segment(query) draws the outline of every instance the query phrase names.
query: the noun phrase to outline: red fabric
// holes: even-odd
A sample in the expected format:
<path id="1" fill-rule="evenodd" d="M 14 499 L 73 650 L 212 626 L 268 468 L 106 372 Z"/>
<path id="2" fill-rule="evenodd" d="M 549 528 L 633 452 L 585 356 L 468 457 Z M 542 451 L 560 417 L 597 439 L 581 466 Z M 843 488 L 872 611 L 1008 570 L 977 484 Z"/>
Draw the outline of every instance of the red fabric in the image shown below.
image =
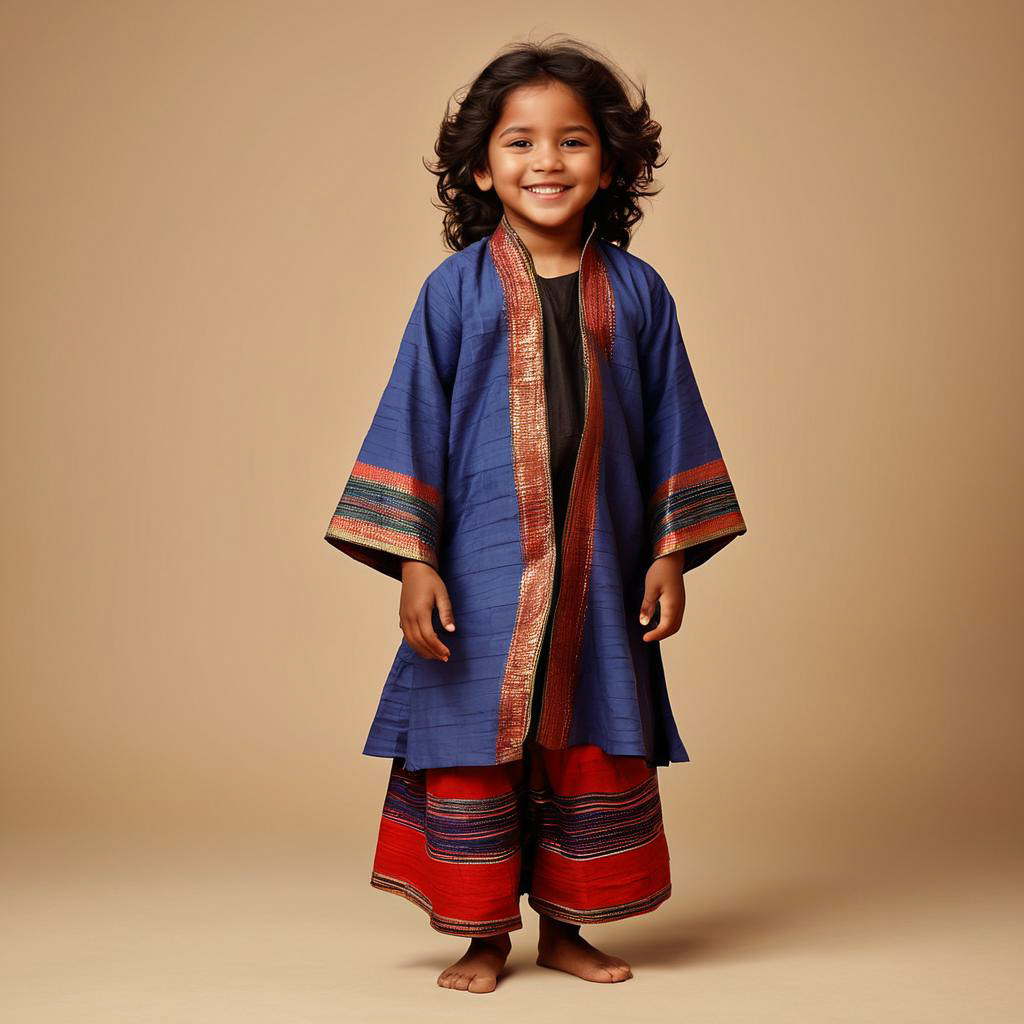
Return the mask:
<path id="1" fill-rule="evenodd" d="M 550 749 L 529 742 L 522 760 L 495 765 L 405 771 L 399 759 L 392 761 L 371 878 L 372 886 L 404 896 L 428 913 L 433 928 L 452 935 L 490 935 L 521 928 L 520 895 L 526 893 L 533 909 L 563 921 L 582 924 L 615 920 L 653 910 L 671 895 L 668 847 L 664 833 L 656 769 L 637 756 L 613 756 L 592 745 Z"/>

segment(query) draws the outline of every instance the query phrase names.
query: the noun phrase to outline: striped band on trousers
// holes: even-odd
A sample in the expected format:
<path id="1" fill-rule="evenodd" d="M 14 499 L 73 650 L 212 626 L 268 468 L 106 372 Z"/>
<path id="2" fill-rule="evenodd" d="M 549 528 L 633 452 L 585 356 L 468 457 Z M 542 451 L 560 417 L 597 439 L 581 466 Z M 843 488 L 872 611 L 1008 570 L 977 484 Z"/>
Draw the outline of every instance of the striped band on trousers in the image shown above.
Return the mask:
<path id="1" fill-rule="evenodd" d="M 593 744 L 551 750 L 529 740 L 522 759 L 496 765 L 452 767 L 407 771 L 399 758 L 392 760 L 371 877 L 373 887 L 403 896 L 427 912 L 432 928 L 452 935 L 479 936 L 498 934 L 523 927 L 518 903 L 524 892 L 532 909 L 564 922 L 583 924 L 611 921 L 652 911 L 671 895 L 671 880 L 656 768 L 640 757 L 609 755 Z"/>

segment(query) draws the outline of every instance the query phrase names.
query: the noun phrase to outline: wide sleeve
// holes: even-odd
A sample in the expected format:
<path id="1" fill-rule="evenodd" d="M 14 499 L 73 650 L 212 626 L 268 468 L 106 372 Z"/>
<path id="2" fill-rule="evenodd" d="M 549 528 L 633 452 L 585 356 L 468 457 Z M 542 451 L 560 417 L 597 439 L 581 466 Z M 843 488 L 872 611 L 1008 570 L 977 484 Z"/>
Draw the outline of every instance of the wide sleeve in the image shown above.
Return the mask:
<path id="1" fill-rule="evenodd" d="M 732 540 L 747 531 L 732 482 L 694 376 L 677 317 L 676 304 L 662 278 L 655 271 L 652 282 L 651 317 L 638 343 L 643 399 L 645 436 L 643 482 L 651 560 L 685 548 L 683 573 L 703 563 Z"/>
<path id="2" fill-rule="evenodd" d="M 446 481 L 451 389 L 461 338 L 461 319 L 447 282 L 437 269 L 424 281 L 399 346 L 394 367 L 324 537 L 335 548 L 387 575 L 400 580 L 402 559 L 420 560 L 438 569 Z"/>

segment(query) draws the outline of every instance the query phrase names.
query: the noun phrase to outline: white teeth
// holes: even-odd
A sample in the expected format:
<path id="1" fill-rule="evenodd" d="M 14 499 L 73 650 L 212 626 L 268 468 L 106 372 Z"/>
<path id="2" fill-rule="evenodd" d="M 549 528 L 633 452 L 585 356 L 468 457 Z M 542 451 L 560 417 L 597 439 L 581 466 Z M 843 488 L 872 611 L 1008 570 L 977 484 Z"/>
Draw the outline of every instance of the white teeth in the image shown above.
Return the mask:
<path id="1" fill-rule="evenodd" d="M 564 191 L 569 187 L 566 186 L 559 187 L 527 187 L 527 190 L 541 194 L 553 194 Z"/>

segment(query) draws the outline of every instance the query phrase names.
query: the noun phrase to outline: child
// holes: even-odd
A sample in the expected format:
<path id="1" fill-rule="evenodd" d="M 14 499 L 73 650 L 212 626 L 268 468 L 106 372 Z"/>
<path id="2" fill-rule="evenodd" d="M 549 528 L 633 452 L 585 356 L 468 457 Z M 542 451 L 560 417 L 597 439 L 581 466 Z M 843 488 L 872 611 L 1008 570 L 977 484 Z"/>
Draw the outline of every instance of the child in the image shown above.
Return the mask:
<path id="1" fill-rule="evenodd" d="M 645 99 L 633 106 L 619 77 L 598 57 L 571 43 L 518 45 L 490 62 L 440 129 L 437 176 L 451 254 L 426 277 L 399 347 L 395 365 L 325 537 L 344 553 L 402 582 L 399 619 L 404 633 L 362 753 L 392 759 L 370 884 L 416 902 L 438 931 L 471 938 L 467 953 L 438 976 L 439 986 L 476 992 L 493 991 L 510 948 L 509 932 L 521 928 L 520 895 L 541 915 L 537 964 L 603 983 L 632 977 L 628 963 L 597 949 L 579 935 L 580 926 L 650 912 L 671 895 L 656 766 L 689 760 L 670 709 L 658 642 L 680 628 L 684 605 L 683 577 L 747 529 L 691 369 L 672 298 L 658 272 L 626 248 L 661 145 Z"/>

